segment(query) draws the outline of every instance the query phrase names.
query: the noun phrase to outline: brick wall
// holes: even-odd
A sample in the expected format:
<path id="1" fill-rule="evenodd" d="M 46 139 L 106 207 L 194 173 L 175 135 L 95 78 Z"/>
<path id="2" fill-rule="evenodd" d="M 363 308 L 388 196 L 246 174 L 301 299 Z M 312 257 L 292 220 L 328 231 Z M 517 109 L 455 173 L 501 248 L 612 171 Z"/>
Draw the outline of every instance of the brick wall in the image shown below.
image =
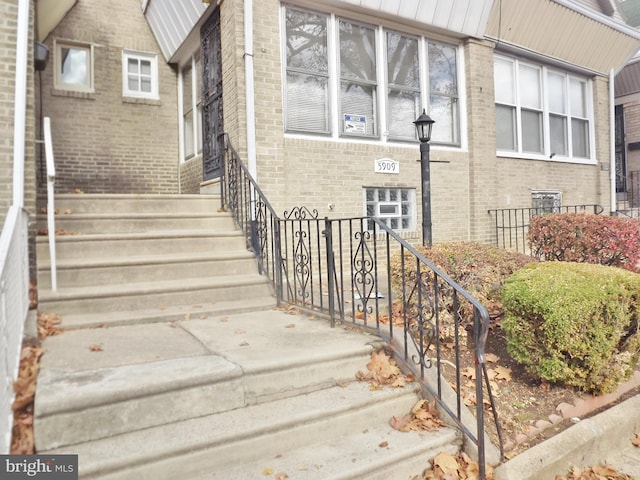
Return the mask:
<path id="1" fill-rule="evenodd" d="M 144 193 L 174 193 L 178 191 L 178 157 L 177 76 L 173 68 L 166 63 L 142 14 L 139 0 L 116 0 L 109 2 L 97 0 L 79 0 L 46 40 L 52 54 L 49 64 L 42 74 L 42 114 L 52 118 L 52 132 L 57 174 L 56 189 L 60 192 L 72 192 L 77 189 L 87 192 Z M 53 88 L 55 53 L 53 49 L 54 38 L 95 44 L 94 77 L 95 93 L 88 94 L 64 92 Z M 158 54 L 159 100 L 141 100 L 122 97 L 122 52 L 123 48 Z"/>

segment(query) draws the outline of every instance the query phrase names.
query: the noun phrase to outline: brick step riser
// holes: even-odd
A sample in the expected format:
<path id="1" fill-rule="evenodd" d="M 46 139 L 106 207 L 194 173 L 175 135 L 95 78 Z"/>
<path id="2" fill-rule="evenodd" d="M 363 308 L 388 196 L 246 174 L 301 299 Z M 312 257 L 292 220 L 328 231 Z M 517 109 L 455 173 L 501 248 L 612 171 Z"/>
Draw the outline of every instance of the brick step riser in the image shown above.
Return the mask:
<path id="1" fill-rule="evenodd" d="M 132 400 L 116 402 L 109 402 L 96 406 L 89 405 L 39 418 L 37 424 L 38 449 L 47 450 L 110 437 L 120 434 L 232 410 L 261 402 L 262 398 L 269 399 L 273 391 L 278 391 L 281 399 L 335 385 L 336 381 L 343 382 L 354 381 L 354 373 L 367 362 L 369 355 L 355 354 L 349 357 L 301 366 L 297 365 L 281 367 L 277 372 L 269 372 L 265 375 L 244 376 L 223 382 L 177 389 L 169 389 L 165 392 L 141 397 L 138 392 L 144 391 L 143 386 L 131 392 Z"/>
<path id="2" fill-rule="evenodd" d="M 63 317 L 67 314 L 90 313 L 104 313 L 108 312 L 158 308 L 174 305 L 180 305 L 236 301 L 241 302 L 247 298 L 254 297 L 271 296 L 271 291 L 267 283 L 248 283 L 244 285 L 223 286 L 216 288 L 203 288 L 186 291 L 162 292 L 152 292 L 122 296 L 94 298 L 41 299 L 38 309 L 43 312 L 55 313 Z M 182 284 L 177 282 L 178 287 Z"/>
<path id="3" fill-rule="evenodd" d="M 154 213 L 162 214 L 183 212 L 187 214 L 195 212 L 201 213 L 216 212 L 221 208 L 220 196 L 210 195 L 177 195 L 173 196 L 115 195 L 67 195 L 61 194 L 56 196 L 54 201 L 55 209 L 62 213 L 68 210 L 72 213 L 95 213 L 105 214 L 121 212 Z M 46 198 L 38 198 L 39 213 L 46 207 Z"/>
<path id="4" fill-rule="evenodd" d="M 248 272 L 257 272 L 257 265 L 254 257 L 223 260 L 201 260 L 190 262 L 130 265 L 119 265 L 99 267 L 75 268 L 57 268 L 57 280 L 58 288 L 68 288 L 92 285 L 109 285 L 127 283 L 158 281 L 169 279 L 183 279 L 218 276 L 236 275 Z M 47 290 L 51 288 L 51 269 L 38 269 L 38 287 Z"/>
<path id="5" fill-rule="evenodd" d="M 159 236 L 154 238 L 138 239 L 117 238 L 101 240 L 86 239 L 81 236 L 59 237 L 56 242 L 56 257 L 60 260 L 66 260 L 88 258 L 120 258 L 129 256 L 148 255 L 166 255 L 178 252 L 183 252 L 246 251 L 244 238 L 239 234 L 225 235 L 166 237 Z M 37 255 L 39 260 L 49 261 L 49 245 L 46 237 L 39 237 L 37 241 Z"/>
<path id="6" fill-rule="evenodd" d="M 163 232 L 188 229 L 189 230 L 213 230 L 217 229 L 228 230 L 234 229 L 234 223 L 232 218 L 226 215 L 196 216 L 186 214 L 182 217 L 137 218 L 133 216 L 122 218 L 82 218 L 67 216 L 56 217 L 55 226 L 57 232 L 62 231 L 66 233 L 87 234 Z M 48 230 L 47 219 L 38 218 L 36 230 L 40 232 Z"/>

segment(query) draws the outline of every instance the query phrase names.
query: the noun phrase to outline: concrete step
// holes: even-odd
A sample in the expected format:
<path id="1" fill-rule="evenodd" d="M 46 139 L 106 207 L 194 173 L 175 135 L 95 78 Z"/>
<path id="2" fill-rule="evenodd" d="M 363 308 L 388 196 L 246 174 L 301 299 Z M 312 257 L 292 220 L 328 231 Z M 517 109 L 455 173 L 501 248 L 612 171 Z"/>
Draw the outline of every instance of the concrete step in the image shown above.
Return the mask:
<path id="1" fill-rule="evenodd" d="M 102 285 L 68 288 L 59 288 L 57 292 L 45 291 L 39 293 L 39 310 L 44 312 L 60 314 L 59 315 L 137 310 L 166 307 L 176 305 L 211 303 L 226 301 L 242 301 L 247 298 L 264 297 L 272 297 L 272 292 L 266 278 L 256 273 L 252 274 L 230 275 L 222 277 L 185 278 L 151 282 Z"/>
<path id="2" fill-rule="evenodd" d="M 127 311 L 91 312 L 67 313 L 60 318 L 61 322 L 59 326 L 66 331 L 70 330 L 98 328 L 157 323 L 172 323 L 192 319 L 204 320 L 209 318 L 248 312 L 259 312 L 275 308 L 276 300 L 271 296 L 258 296 L 244 299 L 240 302 L 236 300 L 219 301 L 215 303 L 205 303 L 163 306 L 159 306 L 152 308 Z"/>
<path id="3" fill-rule="evenodd" d="M 38 396 L 36 407 L 38 449 L 44 450 L 110 437 L 124 433 L 285 398 L 355 380 L 355 372 L 366 364 L 377 341 L 375 337 L 349 334 L 338 330 L 325 332 L 313 330 L 317 335 L 301 339 L 303 333 L 282 327 L 272 332 L 264 332 L 267 325 L 260 326 L 258 321 L 238 321 L 240 317 L 236 316 L 231 319 L 235 326 L 215 319 L 185 321 L 173 326 L 157 324 L 68 332 L 48 342 L 46 365 L 38 380 Z M 168 335 L 190 337 L 197 348 L 184 352 L 195 356 L 121 365 L 119 359 L 132 342 L 126 337 L 134 334 L 148 341 L 165 342 Z M 248 337 L 261 361 L 252 363 L 238 352 L 233 339 L 240 324 L 270 339 L 269 343 L 259 344 L 259 338 Z M 61 363 L 76 349 L 76 356 L 82 357 L 88 345 L 98 344 L 102 345 L 100 364 L 89 367 L 93 359 L 89 359 L 78 369 Z M 281 323 L 291 319 L 278 312 L 253 313 L 253 317 L 274 318 Z M 296 354 L 282 358 L 280 352 L 293 342 L 302 347 Z M 215 347 L 216 353 L 202 351 L 202 344 Z M 221 341 L 213 337 L 228 333 L 229 339 Z M 46 368 L 56 363 L 61 368 Z"/>
<path id="4" fill-rule="evenodd" d="M 386 425 L 352 433 L 334 441 L 319 444 L 303 445 L 294 450 L 284 451 L 275 456 L 256 459 L 250 462 L 223 468 L 190 477 L 194 480 L 265 479 L 263 472 L 268 467 L 276 475 L 283 473 L 297 480 L 368 480 L 413 479 L 431 465 L 428 463 L 440 452 L 455 454 L 459 452 L 461 443 L 454 430 L 446 429 L 423 433 L 413 432 L 409 433 L 399 432 Z"/>
<path id="5" fill-rule="evenodd" d="M 216 212 L 221 208 L 220 195 L 168 195 L 138 194 L 56 194 L 54 201 L 56 210 L 63 216 L 66 212 L 74 214 L 105 214 L 122 212 L 169 214 L 173 213 Z M 46 196 L 38 197 L 39 212 L 46 212 Z"/>
<path id="6" fill-rule="evenodd" d="M 271 459 L 306 445 L 326 445 L 376 426 L 387 425 L 392 416 L 406 414 L 418 399 L 418 387 L 413 384 L 402 388 L 371 391 L 367 383 L 353 382 L 343 387 L 333 387 L 289 398 L 137 431 L 73 446 L 72 450 L 83 459 L 80 465 L 80 477 L 87 479 L 97 478 L 112 479 L 175 479 L 222 471 L 262 459 Z M 456 440 L 455 432 L 442 437 L 442 447 Z M 337 459 L 317 457 L 314 464 L 326 464 Z M 413 436 L 414 443 L 419 443 L 425 434 L 401 434 Z M 44 453 L 61 454 L 70 449 L 55 449 Z M 380 437 L 380 443 L 391 437 Z M 426 467 L 429 458 L 423 460 Z M 261 472 L 255 472 L 258 479 Z"/>
<path id="7" fill-rule="evenodd" d="M 184 252 L 162 255 L 144 255 L 110 258 L 86 258 L 68 259 L 57 262 L 57 282 L 59 288 L 93 285 L 103 285 L 129 282 L 133 283 L 160 280 L 168 278 L 191 278 L 195 277 L 235 275 L 247 272 L 257 272 L 257 264 L 254 254 L 244 249 L 240 251 L 201 253 Z M 42 290 L 49 290 L 51 286 L 51 266 L 47 260 L 40 260 L 38 266 L 38 287 Z"/>
<path id="8" fill-rule="evenodd" d="M 155 255 L 172 254 L 178 252 L 187 252 L 238 251 L 246 248 L 243 234 L 236 230 L 222 230 L 213 232 L 192 230 L 148 233 L 106 234 L 56 236 L 56 256 L 59 261 L 70 259 L 95 258 L 114 258 L 139 255 Z M 37 236 L 36 243 L 38 261 L 44 260 L 49 261 L 49 251 L 48 238 L 44 236 Z"/>
<path id="9" fill-rule="evenodd" d="M 185 229 L 199 229 L 204 230 L 219 229 L 230 230 L 235 228 L 231 214 L 208 212 L 201 213 L 185 212 L 177 213 L 127 213 L 79 214 L 55 215 L 55 231 L 67 234 L 116 233 L 155 232 Z M 43 215 L 37 215 L 37 231 L 42 232 L 48 230 L 47 218 Z"/>

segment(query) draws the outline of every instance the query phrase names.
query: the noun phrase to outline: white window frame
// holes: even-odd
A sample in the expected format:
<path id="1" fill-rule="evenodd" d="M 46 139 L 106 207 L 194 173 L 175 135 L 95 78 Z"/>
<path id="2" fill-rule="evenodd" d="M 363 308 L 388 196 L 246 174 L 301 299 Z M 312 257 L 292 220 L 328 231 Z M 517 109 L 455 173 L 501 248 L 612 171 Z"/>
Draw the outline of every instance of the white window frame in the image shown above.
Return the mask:
<path id="1" fill-rule="evenodd" d="M 148 52 L 144 52 L 124 49 L 122 52 L 122 93 L 124 97 L 151 99 L 155 100 L 159 99 L 158 74 L 158 63 L 157 54 Z M 150 81 L 150 91 L 146 92 L 139 90 L 133 90 L 129 88 L 129 75 L 135 75 L 139 78 L 148 77 Z M 136 72 L 130 73 L 128 69 L 130 59 L 135 60 L 139 63 L 147 60 L 150 64 L 150 75 L 145 75 L 140 72 Z"/>
<path id="2" fill-rule="evenodd" d="M 59 39 L 54 39 L 54 89 L 90 93 L 94 93 L 94 48 L 93 44 L 75 41 Z M 68 82 L 64 82 L 62 76 L 62 62 L 63 58 L 62 51 L 65 48 L 86 51 L 86 57 L 84 66 L 86 79 L 85 83 Z"/>
<path id="3" fill-rule="evenodd" d="M 180 155 L 181 163 L 201 155 L 203 149 L 202 126 L 201 59 L 199 53 L 195 53 L 179 70 L 178 80 L 179 129 Z M 187 145 L 186 124 L 185 117 L 190 111 L 192 115 L 190 136 L 191 140 L 189 155 L 187 155 Z M 190 96 L 192 101 L 191 105 L 184 105 L 184 92 L 187 90 L 191 92 Z M 191 83 L 185 82 L 185 77 L 184 72 L 191 69 Z"/>
<path id="4" fill-rule="evenodd" d="M 507 157 L 584 164 L 596 164 L 595 153 L 595 129 L 592 80 L 557 68 L 552 68 L 545 65 L 522 59 L 505 55 L 494 54 L 494 69 L 496 60 L 511 63 L 513 70 L 513 78 L 514 98 L 512 102 L 498 101 L 496 91 L 496 113 L 501 106 L 514 111 L 515 143 L 515 150 L 502 149 L 497 146 L 497 155 L 501 157 Z M 520 92 L 521 84 L 520 72 L 522 67 L 538 69 L 540 73 L 540 80 L 541 110 L 536 109 L 542 116 L 542 152 L 528 152 L 523 149 L 523 137 L 522 110 L 532 110 L 522 105 Z M 550 106 L 550 74 L 564 78 L 564 109 L 562 113 L 552 110 Z M 566 124 L 564 153 L 554 152 L 551 143 L 551 117 L 562 118 Z M 574 120 L 586 123 L 586 132 L 588 136 L 586 143 L 587 156 L 583 157 L 574 154 L 574 147 L 572 125 Z M 577 82 L 583 86 L 586 116 L 580 116 L 572 114 L 571 91 L 571 82 Z"/>
<path id="5" fill-rule="evenodd" d="M 437 117 L 434 129 L 434 135 L 440 126 L 445 127 L 451 123 L 450 141 L 442 141 L 432 138 L 432 144 L 457 149 L 464 148 L 466 138 L 463 132 L 466 126 L 464 114 L 465 110 L 464 93 L 464 65 L 462 47 L 454 41 L 444 41 L 437 37 L 423 37 L 418 30 L 407 27 L 406 31 L 398 30 L 397 25 L 389 26 L 369 22 L 365 19 L 346 17 L 296 6 L 282 5 L 281 9 L 283 101 L 283 122 L 286 135 L 310 135 L 318 138 L 325 137 L 334 140 L 381 142 L 417 142 L 417 136 L 390 135 L 388 126 L 391 116 L 389 101 L 389 85 L 387 55 L 387 33 L 394 33 L 418 40 L 418 65 L 420 81 L 420 101 L 419 114 L 424 107 L 429 112 L 430 97 L 433 93 L 429 84 L 428 45 L 432 43 L 454 48 L 455 54 L 455 75 L 456 93 L 450 96 L 454 103 L 451 122 L 439 123 Z M 287 98 L 288 87 L 287 83 L 288 73 L 305 73 L 303 69 L 290 67 L 287 63 L 287 9 L 320 16 L 326 20 L 326 28 L 327 74 L 321 76 L 327 79 L 328 89 L 326 97 L 327 129 L 315 129 L 293 128 L 289 126 Z M 342 112 L 341 99 L 341 84 L 342 80 L 340 62 L 340 28 L 340 21 L 373 29 L 375 41 L 375 62 L 376 78 L 365 83 L 375 88 L 373 119 L 367 118 L 367 123 L 375 121 L 373 130 L 367 124 L 367 134 L 344 132 L 344 114 L 359 115 L 359 112 Z M 354 131 L 358 131 L 357 118 L 353 121 Z"/>
<path id="6" fill-rule="evenodd" d="M 416 191 L 414 188 L 394 187 L 363 187 L 363 215 L 376 217 L 383 221 L 389 228 L 393 228 L 390 223 L 393 219 L 398 220 L 400 226 L 393 229 L 396 231 L 414 231 L 416 228 L 416 217 L 417 213 L 416 196 Z M 380 206 L 396 206 L 398 214 L 382 213 Z M 389 200 L 391 190 L 397 191 L 398 200 Z M 409 213 L 403 216 L 402 209 L 403 203 L 409 206 Z M 373 190 L 374 192 L 374 200 L 367 200 L 367 192 Z M 385 200 L 380 200 L 378 194 L 380 190 L 386 191 Z M 369 222 L 367 226 L 367 230 L 373 230 L 374 222 Z M 407 191 L 408 200 L 402 200 L 402 192 Z M 402 225 L 403 218 L 408 221 L 408 226 L 403 229 Z M 372 216 L 368 206 L 372 207 L 374 211 Z"/>

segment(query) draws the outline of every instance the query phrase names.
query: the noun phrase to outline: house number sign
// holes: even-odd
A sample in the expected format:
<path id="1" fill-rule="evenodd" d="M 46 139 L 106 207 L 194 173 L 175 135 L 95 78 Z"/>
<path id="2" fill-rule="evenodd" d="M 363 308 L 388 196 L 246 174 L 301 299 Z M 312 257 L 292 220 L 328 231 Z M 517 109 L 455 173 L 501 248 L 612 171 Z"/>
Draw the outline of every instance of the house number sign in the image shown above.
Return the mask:
<path id="1" fill-rule="evenodd" d="M 374 172 L 377 173 L 395 174 L 399 174 L 399 162 L 389 158 L 384 158 L 380 159 L 374 160 Z"/>

